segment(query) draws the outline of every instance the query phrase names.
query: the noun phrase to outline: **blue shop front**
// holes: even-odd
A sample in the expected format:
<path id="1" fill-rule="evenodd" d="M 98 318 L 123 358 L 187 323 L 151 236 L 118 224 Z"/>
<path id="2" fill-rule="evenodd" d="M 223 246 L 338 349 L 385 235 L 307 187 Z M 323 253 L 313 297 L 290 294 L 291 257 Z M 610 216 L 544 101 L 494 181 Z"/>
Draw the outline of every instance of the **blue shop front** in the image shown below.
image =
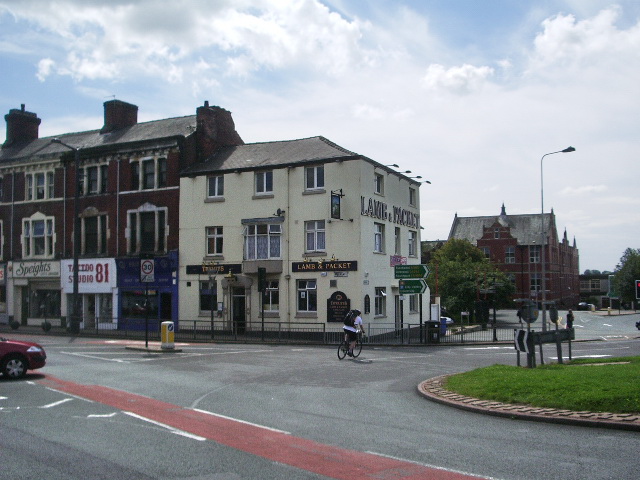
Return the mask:
<path id="1" fill-rule="evenodd" d="M 118 305 L 119 318 L 118 329 L 125 330 L 145 330 L 147 324 L 149 331 L 160 331 L 160 324 L 164 321 L 174 321 L 176 332 L 178 328 L 178 252 L 170 252 L 167 256 L 135 257 L 117 258 L 116 263 L 119 294 Z"/>

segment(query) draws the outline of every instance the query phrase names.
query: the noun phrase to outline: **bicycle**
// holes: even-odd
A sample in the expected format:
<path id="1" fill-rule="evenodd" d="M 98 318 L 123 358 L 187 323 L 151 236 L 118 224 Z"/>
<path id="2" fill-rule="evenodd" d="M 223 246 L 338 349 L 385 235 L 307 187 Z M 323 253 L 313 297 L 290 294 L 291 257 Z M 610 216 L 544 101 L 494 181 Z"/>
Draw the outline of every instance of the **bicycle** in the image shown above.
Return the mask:
<path id="1" fill-rule="evenodd" d="M 339 344 L 337 354 L 339 359 L 342 360 L 346 356 L 348 351 L 350 347 L 350 343 L 348 339 L 345 339 Z M 360 334 L 359 332 L 353 350 L 353 358 L 357 358 L 360 354 L 362 349 L 362 344 Z"/>

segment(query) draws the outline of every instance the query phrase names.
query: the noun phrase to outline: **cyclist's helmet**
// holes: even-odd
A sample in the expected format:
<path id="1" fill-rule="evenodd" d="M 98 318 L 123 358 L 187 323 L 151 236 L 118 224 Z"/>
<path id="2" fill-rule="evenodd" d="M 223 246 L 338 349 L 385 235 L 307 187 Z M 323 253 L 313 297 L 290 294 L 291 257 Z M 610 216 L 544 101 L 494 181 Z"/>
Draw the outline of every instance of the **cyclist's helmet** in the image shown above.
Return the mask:
<path id="1" fill-rule="evenodd" d="M 358 317 L 361 313 L 359 310 L 355 309 L 353 311 Z"/>

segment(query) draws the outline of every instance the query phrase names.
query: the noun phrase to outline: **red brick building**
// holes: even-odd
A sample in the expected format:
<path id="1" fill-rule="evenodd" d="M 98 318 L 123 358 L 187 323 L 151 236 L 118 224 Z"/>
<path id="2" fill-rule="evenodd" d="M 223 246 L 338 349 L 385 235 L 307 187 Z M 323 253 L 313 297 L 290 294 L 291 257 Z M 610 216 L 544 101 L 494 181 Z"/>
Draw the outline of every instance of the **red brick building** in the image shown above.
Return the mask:
<path id="1" fill-rule="evenodd" d="M 542 272 L 542 214 L 507 215 L 504 205 L 499 216 L 463 217 L 455 216 L 449 238 L 464 239 L 481 249 L 494 265 L 512 279 L 515 289 L 515 298 L 541 300 Z M 561 240 L 559 239 L 553 210 L 544 214 L 546 238 L 544 245 L 545 251 L 546 301 L 555 301 L 557 306 L 561 308 L 575 307 L 579 301 L 580 286 L 579 273 L 579 255 L 575 239 L 569 243 L 566 229 Z"/>
<path id="2" fill-rule="evenodd" d="M 6 140 L 0 149 L 0 321 L 39 325 L 46 320 L 55 326 L 66 321 L 71 312 L 74 250 L 78 252 L 78 303 L 80 329 L 119 328 L 150 316 L 154 324 L 162 320 L 178 320 L 178 251 L 180 170 L 209 157 L 219 147 L 243 144 L 229 111 L 204 103 L 193 115 L 138 123 L 138 106 L 118 100 L 104 102 L 104 123 L 101 128 L 49 137 L 39 137 L 40 117 L 24 108 L 12 109 L 6 116 Z M 142 281 L 141 264 L 143 259 L 153 261 L 156 270 Z M 76 211 L 79 218 L 78 244 L 74 246 Z M 76 151 L 78 155 L 78 180 L 76 185 Z"/>

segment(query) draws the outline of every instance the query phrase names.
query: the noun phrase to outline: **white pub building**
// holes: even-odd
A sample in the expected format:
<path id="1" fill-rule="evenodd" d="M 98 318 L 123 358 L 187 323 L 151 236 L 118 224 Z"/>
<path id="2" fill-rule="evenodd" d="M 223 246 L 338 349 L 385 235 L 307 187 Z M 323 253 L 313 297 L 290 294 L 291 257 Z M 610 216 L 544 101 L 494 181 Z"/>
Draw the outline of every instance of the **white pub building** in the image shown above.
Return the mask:
<path id="1" fill-rule="evenodd" d="M 183 170 L 180 178 L 179 253 L 179 314 L 182 329 L 191 324 L 240 334 L 263 331 L 266 324 L 269 329 L 301 330 L 308 324 L 320 325 L 325 332 L 341 331 L 344 314 L 350 309 L 359 309 L 369 334 L 388 332 L 429 320 L 429 292 L 401 296 L 394 274 L 394 265 L 420 263 L 420 216 L 419 183 L 389 167 L 347 150 L 320 136 L 298 140 L 269 142 L 223 147 L 205 161 Z"/>

